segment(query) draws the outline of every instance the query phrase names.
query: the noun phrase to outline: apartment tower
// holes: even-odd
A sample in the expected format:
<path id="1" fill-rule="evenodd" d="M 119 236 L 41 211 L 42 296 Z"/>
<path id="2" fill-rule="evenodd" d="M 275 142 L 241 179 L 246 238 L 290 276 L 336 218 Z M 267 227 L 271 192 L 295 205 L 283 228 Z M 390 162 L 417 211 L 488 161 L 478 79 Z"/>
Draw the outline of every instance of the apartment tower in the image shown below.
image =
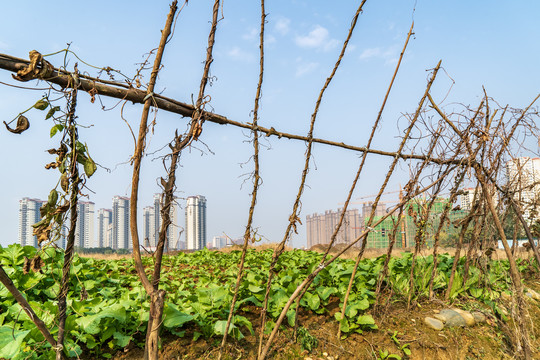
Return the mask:
<path id="1" fill-rule="evenodd" d="M 92 202 L 79 202 L 77 205 L 78 207 L 76 231 L 75 232 L 75 246 L 82 248 L 89 248 L 94 247 L 94 208 L 95 204 Z"/>
<path id="2" fill-rule="evenodd" d="M 112 210 L 112 247 L 115 249 L 130 249 L 130 219 L 129 215 L 130 199 L 126 197 L 117 196 L 113 197 Z"/>
<path id="3" fill-rule="evenodd" d="M 153 198 L 153 206 L 148 206 L 143 209 L 143 228 L 144 240 L 143 245 L 148 248 L 155 248 L 159 240 L 159 234 L 163 220 L 161 212 L 163 207 L 161 201 L 162 194 L 155 194 Z M 170 219 L 171 223 L 167 230 L 167 239 L 166 248 L 176 247 L 179 238 L 178 213 L 176 201 L 174 199 L 170 207 Z"/>
<path id="4" fill-rule="evenodd" d="M 46 203 L 45 201 L 25 197 L 19 201 L 19 227 L 18 231 L 19 243 L 23 246 L 31 246 L 38 247 L 37 237 L 33 233 L 33 229 L 32 225 L 40 221 L 41 219 L 40 211 L 39 210 L 42 205 Z"/>
<path id="5" fill-rule="evenodd" d="M 186 225 L 185 229 L 186 233 L 186 246 L 188 250 L 198 250 L 203 249 L 206 245 L 206 199 L 204 196 L 199 195 L 195 196 L 191 196 L 187 198 L 186 211 Z"/>
<path id="6" fill-rule="evenodd" d="M 97 247 L 101 248 L 106 247 L 113 247 L 111 243 L 112 236 L 112 232 L 110 230 L 112 222 L 112 209 L 102 209 L 104 208 L 98 210 L 98 228 Z"/>

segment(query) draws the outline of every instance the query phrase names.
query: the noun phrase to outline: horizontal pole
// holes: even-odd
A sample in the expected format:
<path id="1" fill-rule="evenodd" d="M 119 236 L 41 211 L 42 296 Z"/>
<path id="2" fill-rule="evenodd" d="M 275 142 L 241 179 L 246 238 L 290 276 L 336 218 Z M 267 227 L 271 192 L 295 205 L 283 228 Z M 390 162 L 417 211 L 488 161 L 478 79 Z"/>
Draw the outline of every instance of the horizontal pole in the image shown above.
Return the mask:
<path id="1" fill-rule="evenodd" d="M 78 88 L 92 94 L 115 98 L 136 103 L 143 104 L 147 93 L 142 90 L 131 87 L 126 84 L 104 80 L 80 74 Z M 317 138 L 312 138 L 313 142 L 363 153 L 367 153 L 390 157 L 396 157 L 406 160 L 425 160 L 437 164 L 462 164 L 464 159 L 438 159 L 416 154 L 401 154 L 351 145 L 340 142 Z M 273 136 L 294 140 L 309 141 L 308 137 L 279 131 L 272 127 L 268 128 L 235 121 L 221 115 L 205 111 L 202 116 L 204 120 L 222 125 L 230 125 L 263 133 L 268 137 Z M 159 109 L 186 117 L 192 117 L 195 110 L 194 106 L 160 95 L 154 94 L 153 106 Z M 15 73 L 29 66 L 30 61 L 0 53 L 0 69 L 8 70 Z M 60 86 L 64 88 L 71 88 L 73 84 L 70 72 L 53 68 L 50 76 L 40 79 Z"/>

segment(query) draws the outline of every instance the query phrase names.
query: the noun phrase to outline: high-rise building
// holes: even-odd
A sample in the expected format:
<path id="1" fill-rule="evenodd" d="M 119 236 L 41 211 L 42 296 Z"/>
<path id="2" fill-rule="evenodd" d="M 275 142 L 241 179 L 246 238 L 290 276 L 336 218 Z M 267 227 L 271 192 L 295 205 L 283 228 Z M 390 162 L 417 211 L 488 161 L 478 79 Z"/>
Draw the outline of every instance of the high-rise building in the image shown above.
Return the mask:
<path id="1" fill-rule="evenodd" d="M 187 198 L 186 211 L 186 246 L 188 250 L 198 250 L 203 249 L 206 245 L 206 197 L 199 195 L 195 196 L 191 196 Z"/>
<path id="2" fill-rule="evenodd" d="M 472 207 L 476 190 L 476 188 L 464 188 L 466 189 L 462 189 L 460 197 L 460 208 L 463 210 L 470 211 Z M 477 199 L 479 199 L 481 195 L 480 190 L 480 188 L 476 195 Z"/>
<path id="3" fill-rule="evenodd" d="M 32 225 L 40 221 L 41 217 L 39 209 L 46 202 L 38 199 L 32 199 L 25 197 L 19 201 L 19 229 L 18 233 L 19 241 L 22 246 L 31 246 L 38 247 L 37 237 L 33 233 L 33 229 Z"/>
<path id="4" fill-rule="evenodd" d="M 374 202 L 372 201 L 362 202 L 362 218 L 369 218 L 372 211 Z M 383 202 L 379 202 L 376 207 L 374 216 L 379 216 L 377 217 L 384 216 L 386 213 L 386 208 L 387 204 Z"/>
<path id="5" fill-rule="evenodd" d="M 76 231 L 75 232 L 75 246 L 82 248 L 89 248 L 94 247 L 94 202 L 79 202 L 77 205 L 78 207 Z"/>
<path id="6" fill-rule="evenodd" d="M 337 211 L 328 210 L 323 214 L 314 214 L 306 216 L 307 237 L 307 245 L 308 249 L 317 244 L 329 244 L 332 236 L 339 222 L 342 210 L 338 209 Z M 363 224 L 358 209 L 346 210 L 341 228 L 340 229 L 336 236 L 335 244 L 348 244 L 354 241 L 362 232 Z"/>
<path id="7" fill-rule="evenodd" d="M 148 206 L 143 209 L 143 228 L 144 240 L 143 245 L 147 248 L 155 248 L 159 240 L 159 234 L 163 220 L 161 212 L 162 208 L 161 198 L 162 194 L 155 194 L 153 198 L 153 206 Z M 179 234 L 178 227 L 178 207 L 174 199 L 170 206 L 170 219 L 171 223 L 167 230 L 167 242 L 166 247 L 169 248 L 176 247 L 178 242 Z"/>
<path id="8" fill-rule="evenodd" d="M 144 247 L 148 249 L 156 246 L 156 238 L 157 232 L 156 234 L 155 219 L 155 207 L 148 206 L 143 209 L 143 241 L 142 243 Z"/>
<path id="9" fill-rule="evenodd" d="M 110 240 L 112 238 L 112 234 L 108 231 L 111 226 L 112 222 L 112 209 L 102 209 L 104 208 L 98 210 L 98 228 L 97 247 L 101 248 L 104 247 L 112 247 Z"/>
<path id="10" fill-rule="evenodd" d="M 540 190 L 540 158 L 521 157 L 510 160 L 506 164 L 508 187 L 513 193 L 514 200 L 518 202 L 525 218 L 531 221 L 535 218 L 539 218 Z"/>
<path id="11" fill-rule="evenodd" d="M 482 197 L 482 187 L 476 188 L 465 188 L 461 190 L 460 199 L 460 210 L 470 211 L 474 203 L 480 201 Z M 492 198 L 494 206 L 497 206 L 499 201 L 497 193 L 495 187 L 488 183 L 488 188 Z M 475 198 L 475 191 L 476 193 L 476 201 Z"/>
<path id="12" fill-rule="evenodd" d="M 129 249 L 131 244 L 130 239 L 130 218 L 129 213 L 130 203 L 130 199 L 126 197 L 114 196 L 112 206 L 112 247 L 115 249 Z"/>

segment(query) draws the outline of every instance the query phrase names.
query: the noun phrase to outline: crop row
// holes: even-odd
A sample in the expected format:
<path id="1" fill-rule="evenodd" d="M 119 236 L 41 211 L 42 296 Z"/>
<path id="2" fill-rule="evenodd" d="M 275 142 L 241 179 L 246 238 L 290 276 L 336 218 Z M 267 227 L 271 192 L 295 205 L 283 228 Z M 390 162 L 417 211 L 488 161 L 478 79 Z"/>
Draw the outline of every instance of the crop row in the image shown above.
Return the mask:
<path id="1" fill-rule="evenodd" d="M 135 272 L 132 260 L 99 260 L 76 256 L 72 267 L 66 327 L 66 346 L 71 356 L 76 357 L 83 352 L 106 358 L 131 343 L 142 347 L 148 318 L 149 302 Z M 193 336 L 193 340 L 223 335 L 236 280 L 240 251 L 226 253 L 203 250 L 195 253 L 166 256 L 163 263 L 162 287 L 167 293 L 163 324 L 164 330 L 176 336 Z M 57 300 L 63 253 L 51 247 L 37 252 L 35 248 L 12 245 L 7 248 L 0 248 L 0 263 L 16 285 L 24 294 L 39 316 L 55 336 L 58 330 L 55 324 L 57 317 Z M 0 357 L 18 359 L 54 358 L 54 352 L 28 316 L 5 288 L 0 286 Z M 353 289 L 344 315 L 339 312 L 335 314 L 344 334 L 377 328 L 374 319 L 367 312 L 374 302 L 376 284 L 384 262 L 383 257 L 362 260 L 354 282 Z M 268 313 L 271 319 L 276 318 L 297 286 L 320 262 L 322 255 L 314 252 L 295 250 L 284 253 L 278 263 L 269 298 Z M 300 306 L 317 314 L 325 314 L 330 301 L 342 304 L 355 260 L 338 260 L 320 272 L 310 289 L 301 300 Z M 463 284 L 463 275 L 457 272 L 450 296 L 473 296 L 495 307 L 495 300 L 509 285 L 506 262 L 492 262 L 490 273 L 484 273 L 473 266 L 467 282 Z M 414 272 L 414 282 L 410 284 L 411 253 L 389 260 L 390 271 L 385 283 L 391 287 L 397 299 L 407 296 L 412 289 L 417 296 L 426 296 L 433 263 L 432 257 L 418 258 Z M 245 274 L 243 278 L 236 307 L 241 310 L 247 306 L 261 307 L 265 294 L 272 251 L 251 251 L 247 253 Z M 433 288 L 439 292 L 445 291 L 453 261 L 451 256 L 441 255 Z M 235 314 L 229 334 L 240 341 L 247 332 L 253 333 L 253 324 L 244 316 Z M 27 271 L 24 260 L 34 258 L 38 253 L 43 262 L 42 267 Z M 294 324 L 296 310 L 294 305 L 287 314 L 290 327 Z M 143 259 L 147 267 L 153 261 L 150 256 Z M 267 326 L 274 327 L 271 320 Z"/>

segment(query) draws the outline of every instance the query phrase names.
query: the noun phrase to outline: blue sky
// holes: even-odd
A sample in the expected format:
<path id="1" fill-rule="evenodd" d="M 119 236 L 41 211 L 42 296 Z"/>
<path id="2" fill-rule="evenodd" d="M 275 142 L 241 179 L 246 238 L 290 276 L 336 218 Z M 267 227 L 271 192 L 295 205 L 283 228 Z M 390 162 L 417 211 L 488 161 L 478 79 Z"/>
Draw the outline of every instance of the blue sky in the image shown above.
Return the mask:
<path id="1" fill-rule="evenodd" d="M 475 105 L 483 95 L 482 87 L 502 105 L 525 107 L 539 91 L 540 74 L 538 70 L 540 27 L 537 19 L 540 9 L 538 1 L 488 2 L 419 0 L 368 1 L 340 68 L 323 101 L 315 128 L 315 136 L 361 146 L 365 145 L 413 18 L 415 29 L 383 117 L 383 126 L 376 134 L 375 145 L 380 149 L 395 150 L 399 129 L 405 125 L 401 114 L 413 112 L 424 90 L 428 71 L 442 59 L 444 69 L 431 92 L 440 100 L 451 90 L 446 101 L 448 110 L 458 103 Z M 70 42 L 73 51 L 88 63 L 101 67 L 110 66 L 132 77 L 147 51 L 157 46 L 168 9 L 167 1 L 96 1 L 90 2 L 50 1 L 46 7 L 35 1 L 8 2 L 2 5 L 0 28 L 0 52 L 24 58 L 34 49 L 46 54 L 61 50 Z M 267 19 L 265 73 L 260 113 L 260 125 L 292 133 L 306 135 L 318 93 L 336 60 L 359 1 L 276 1 L 266 3 Z M 250 159 L 252 149 L 247 131 L 206 122 L 200 143 L 183 153 L 178 174 L 178 196 L 205 195 L 208 201 L 208 237 L 226 234 L 234 238 L 241 236 L 247 219 L 251 184 L 244 175 L 252 170 Z M 258 35 L 260 11 L 257 1 L 225 1 L 222 18 L 218 25 L 211 75 L 216 77 L 207 91 L 214 111 L 237 121 L 250 122 L 258 75 Z M 56 146 L 58 139 L 49 137 L 50 122 L 44 120 L 44 114 L 36 110 L 29 113 L 31 128 L 20 136 L 0 129 L 0 148 L 2 159 L 0 222 L 2 229 L 0 245 L 17 242 L 18 200 L 26 196 L 44 199 L 57 180 L 58 173 L 43 168 L 52 159 L 44 150 Z M 87 95 L 80 94 L 78 110 L 81 140 L 88 143 L 92 157 L 111 173 L 100 168 L 87 184 L 94 193 L 87 192 L 97 208 L 110 208 L 113 195 L 130 195 L 131 167 L 126 162 L 134 150 L 130 130 L 120 116 L 120 106 L 104 112 L 98 102 L 91 104 Z M 300 179 L 305 149 L 304 144 L 284 139 L 264 138 L 261 159 L 263 184 L 255 213 L 255 224 L 260 234 L 274 242 L 282 239 Z M 205 53 L 212 3 L 208 1 L 191 1 L 179 15 L 174 37 L 167 46 L 156 89 L 169 97 L 188 102 L 197 94 Z M 336 208 L 345 198 L 359 162 L 358 154 L 316 144 L 302 204 L 301 219 L 308 214 Z M 0 112 L 3 120 L 9 120 L 41 98 L 44 92 L 16 89 L 0 84 Z M 184 131 L 188 120 L 160 111 L 148 151 L 155 152 L 171 140 L 175 130 Z M 152 194 L 159 190 L 155 180 L 164 174 L 159 154 L 144 158 L 139 209 L 151 204 Z M 389 164 L 389 159 L 370 157 L 354 197 L 376 193 Z M 138 128 L 141 106 L 126 103 L 123 116 L 132 127 Z M 388 190 L 393 190 L 407 181 L 407 165 L 402 163 Z M 295 246 L 305 245 L 305 226 L 292 238 Z M 0 82 L 15 84 L 8 72 L 0 71 Z M 63 61 L 60 55 L 48 58 L 56 67 Z M 79 68 L 95 76 L 95 70 L 79 63 Z M 103 98 L 103 104 L 110 109 L 117 102 Z M 23 85 L 32 87 L 41 85 L 31 82 Z M 28 14 L 23 23 L 20 14 Z"/>

